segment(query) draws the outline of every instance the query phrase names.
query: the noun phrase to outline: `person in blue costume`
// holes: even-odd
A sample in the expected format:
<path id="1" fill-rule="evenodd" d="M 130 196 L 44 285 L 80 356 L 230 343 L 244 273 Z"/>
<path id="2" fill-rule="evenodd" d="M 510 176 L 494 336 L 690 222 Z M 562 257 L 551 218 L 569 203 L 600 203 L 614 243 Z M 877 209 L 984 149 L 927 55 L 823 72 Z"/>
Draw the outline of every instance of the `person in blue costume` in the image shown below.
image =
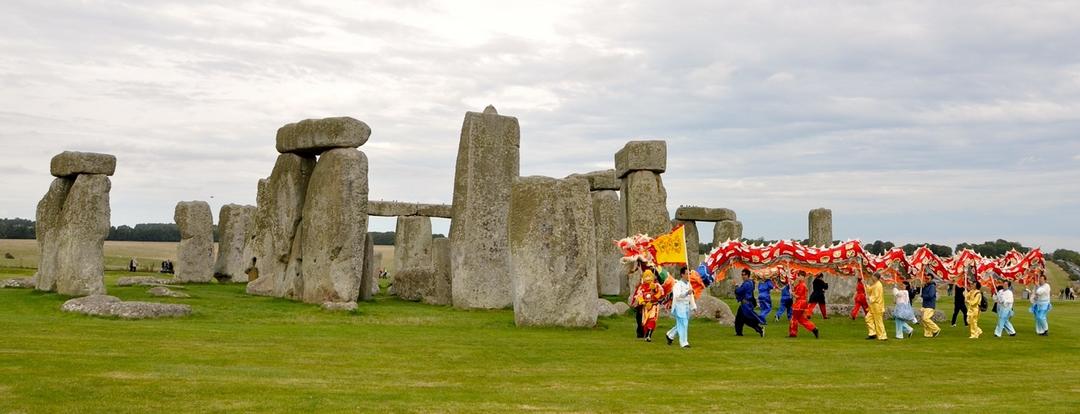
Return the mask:
<path id="1" fill-rule="evenodd" d="M 751 272 L 747 269 L 742 269 L 742 276 L 743 282 L 735 291 L 736 299 L 739 301 L 740 305 L 735 317 L 735 328 L 736 336 L 743 336 L 743 327 L 748 326 L 755 330 L 763 339 L 764 331 L 760 323 L 759 315 L 755 313 L 756 302 L 754 293 L 755 289 L 753 281 L 751 279 Z"/>
<path id="2" fill-rule="evenodd" d="M 789 278 L 785 275 L 781 274 L 780 280 L 781 294 L 780 304 L 775 315 L 775 320 L 779 321 L 782 314 L 786 313 L 787 319 L 789 322 L 791 320 L 793 313 L 793 300 Z"/>
<path id="3" fill-rule="evenodd" d="M 757 283 L 757 290 L 758 294 L 757 298 L 759 309 L 759 318 L 761 322 L 761 325 L 767 325 L 768 316 L 772 309 L 771 292 L 777 287 L 771 278 L 763 278 Z"/>

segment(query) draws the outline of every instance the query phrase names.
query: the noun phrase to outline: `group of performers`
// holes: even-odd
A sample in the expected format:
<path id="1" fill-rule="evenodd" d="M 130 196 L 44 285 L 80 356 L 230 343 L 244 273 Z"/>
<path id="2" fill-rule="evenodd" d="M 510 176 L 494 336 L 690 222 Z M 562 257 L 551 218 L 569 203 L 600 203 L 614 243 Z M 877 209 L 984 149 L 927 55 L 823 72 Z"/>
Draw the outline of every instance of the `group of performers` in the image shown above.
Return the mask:
<path id="1" fill-rule="evenodd" d="M 788 320 L 788 337 L 796 338 L 800 327 L 820 338 L 820 330 L 811 320 L 814 306 L 820 307 L 823 319 L 828 319 L 825 303 L 825 292 L 828 288 L 822 274 L 809 275 L 804 271 L 798 271 L 793 275 L 782 275 L 754 278 L 750 270 L 742 269 L 740 283 L 734 293 L 739 306 L 735 314 L 735 336 L 742 336 L 747 326 L 763 338 L 772 307 L 772 291 L 780 290 L 780 302 L 773 317 L 776 322 L 784 315 Z M 679 267 L 677 280 L 670 280 L 666 270 L 639 261 L 640 280 L 629 299 L 637 318 L 637 337 L 651 343 L 662 306 L 669 307 L 676 324 L 664 335 L 670 346 L 677 337 L 682 347 L 689 348 L 688 326 L 692 311 L 697 308 L 695 297 L 700 294 L 701 286 L 693 286 L 687 267 Z M 914 278 L 917 287 L 909 280 L 901 280 L 892 287 L 893 303 L 894 337 L 898 339 L 910 338 L 915 332 L 913 325 L 920 325 L 926 338 L 936 338 L 942 330 L 933 320 L 936 310 L 939 278 L 930 270 L 924 270 L 924 278 Z M 886 313 L 882 274 L 876 271 L 868 279 L 858 278 L 851 319 L 863 312 L 868 334 L 866 339 L 884 341 L 890 338 L 884 323 Z M 983 332 L 979 325 L 979 318 L 988 305 L 980 282 L 974 276 L 963 283 L 969 287 L 951 285 L 949 290 L 956 296 L 952 324 L 955 328 L 957 315 L 962 313 L 971 339 L 978 339 Z M 1014 316 L 1014 298 L 1011 281 L 1002 281 L 989 289 L 998 318 L 993 336 L 1017 335 L 1010 319 Z M 1034 314 L 1036 335 L 1048 336 L 1047 314 L 1052 307 L 1050 303 L 1051 289 L 1044 272 L 1039 272 L 1037 285 L 1025 290 L 1031 301 L 1030 313 Z M 913 306 L 917 297 L 922 301 L 918 314 Z"/>

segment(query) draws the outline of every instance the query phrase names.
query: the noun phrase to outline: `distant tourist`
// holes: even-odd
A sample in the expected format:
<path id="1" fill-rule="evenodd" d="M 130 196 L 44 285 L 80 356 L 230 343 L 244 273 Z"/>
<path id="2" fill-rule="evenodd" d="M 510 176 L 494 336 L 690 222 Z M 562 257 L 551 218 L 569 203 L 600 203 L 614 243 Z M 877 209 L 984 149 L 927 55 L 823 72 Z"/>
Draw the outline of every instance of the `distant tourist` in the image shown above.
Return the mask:
<path id="1" fill-rule="evenodd" d="M 936 280 L 931 278 L 923 286 L 920 293 L 922 304 L 920 321 L 924 330 L 924 337 L 932 338 L 938 336 L 941 330 L 939 326 L 932 320 L 936 312 L 936 305 L 937 293 Z"/>
<path id="2" fill-rule="evenodd" d="M 813 306 L 816 304 L 820 309 L 823 319 L 828 319 L 826 308 L 826 301 L 825 292 L 829 287 L 827 283 L 823 280 L 823 273 L 818 273 L 814 278 L 812 286 L 812 292 L 809 298 L 810 307 L 809 309 L 808 318 L 811 318 L 813 314 Z"/>
<path id="3" fill-rule="evenodd" d="M 1052 291 L 1046 277 L 1045 272 L 1041 272 L 1038 278 L 1038 286 L 1031 293 L 1030 297 L 1031 304 L 1030 312 L 1034 314 L 1036 333 L 1041 336 L 1048 336 L 1048 327 L 1047 314 L 1051 309 L 1050 297 Z"/>
<path id="4" fill-rule="evenodd" d="M 888 339 L 888 335 L 885 329 L 883 320 L 884 304 L 883 287 L 881 281 L 881 273 L 875 272 L 872 276 L 872 283 L 867 289 L 868 311 L 865 318 L 868 331 L 868 335 L 866 339 L 871 340 L 876 339 L 880 341 L 884 341 Z"/>
<path id="5" fill-rule="evenodd" d="M 1014 295 L 1013 295 L 1011 282 L 1007 281 L 1005 284 L 999 285 L 995 294 L 994 299 L 997 306 L 997 311 L 998 319 L 993 336 L 1000 338 L 1003 331 L 1010 336 L 1015 336 L 1016 332 L 1010 320 L 1013 314 Z"/>
<path id="6" fill-rule="evenodd" d="M 969 336 L 970 339 L 976 339 L 980 337 L 983 331 L 978 325 L 978 321 L 982 306 L 983 296 L 981 290 L 981 282 L 975 281 L 974 289 L 967 289 L 964 294 L 965 296 L 965 302 L 968 309 L 967 323 L 968 323 L 970 335 Z"/>
<path id="7" fill-rule="evenodd" d="M 667 344 L 671 345 L 677 335 L 682 348 L 690 348 L 688 337 L 688 328 L 691 312 L 697 308 L 693 290 L 689 282 L 687 268 L 683 267 L 679 269 L 679 277 L 673 287 L 671 315 L 675 318 L 676 324 L 667 332 L 666 336 Z"/>
<path id="8" fill-rule="evenodd" d="M 133 257 L 129 262 L 129 272 L 136 272 L 138 268 L 138 264 L 137 259 Z"/>
<path id="9" fill-rule="evenodd" d="M 764 337 L 764 330 L 761 326 L 759 316 L 755 311 L 756 304 L 754 292 L 754 284 L 751 279 L 751 272 L 747 269 L 742 269 L 742 284 L 735 291 L 736 298 L 740 304 L 735 319 L 735 328 L 736 336 L 743 336 L 743 327 L 748 326 L 755 330 L 762 337 Z"/>
<path id="10" fill-rule="evenodd" d="M 800 325 L 814 334 L 815 338 L 819 338 L 819 330 L 813 323 L 808 320 L 807 315 L 808 311 L 807 288 L 804 280 L 808 278 L 806 272 L 799 271 L 799 276 L 793 289 L 794 297 L 793 312 L 793 316 L 789 317 L 789 333 L 788 337 L 793 338 L 797 337 L 798 329 Z"/>
<path id="11" fill-rule="evenodd" d="M 903 283 L 904 290 L 894 285 L 893 290 L 894 301 L 893 316 L 895 328 L 895 335 L 896 339 L 903 339 L 910 336 L 915 330 L 908 324 L 917 322 L 914 312 L 910 302 L 911 298 L 909 293 L 911 289 L 910 283 L 906 279 Z"/>
<path id="12" fill-rule="evenodd" d="M 864 283 L 864 279 L 860 276 L 856 282 L 856 293 L 854 299 L 854 306 L 850 315 L 851 319 L 855 320 L 861 309 L 865 315 L 868 308 Z"/>

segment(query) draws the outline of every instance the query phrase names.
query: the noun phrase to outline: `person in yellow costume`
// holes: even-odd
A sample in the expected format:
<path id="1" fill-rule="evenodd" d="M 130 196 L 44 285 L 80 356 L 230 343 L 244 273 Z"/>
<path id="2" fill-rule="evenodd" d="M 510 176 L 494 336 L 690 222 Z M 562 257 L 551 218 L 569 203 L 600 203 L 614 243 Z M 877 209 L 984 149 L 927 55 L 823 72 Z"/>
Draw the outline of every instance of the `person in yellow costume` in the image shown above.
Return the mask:
<path id="1" fill-rule="evenodd" d="M 964 292 L 966 305 L 968 309 L 967 323 L 968 323 L 970 334 L 969 339 L 976 339 L 980 337 L 983 331 L 978 325 L 978 321 L 981 310 L 980 306 L 983 298 L 981 290 L 981 283 L 976 280 L 974 289 L 969 289 Z"/>
<path id="2" fill-rule="evenodd" d="M 872 276 L 873 283 L 866 289 L 867 302 L 869 306 L 865 318 L 868 331 L 868 335 L 867 340 L 876 339 L 880 341 L 884 341 L 888 339 L 888 334 L 885 330 L 883 319 L 884 309 L 884 299 L 880 273 L 875 272 Z"/>
<path id="3" fill-rule="evenodd" d="M 642 307 L 642 314 L 641 318 L 645 342 L 651 342 L 653 331 L 655 330 L 657 319 L 659 312 L 659 303 L 663 296 L 663 289 L 660 284 L 656 282 L 656 278 L 652 269 L 646 269 L 642 275 L 642 280 L 634 296 L 634 305 Z"/>

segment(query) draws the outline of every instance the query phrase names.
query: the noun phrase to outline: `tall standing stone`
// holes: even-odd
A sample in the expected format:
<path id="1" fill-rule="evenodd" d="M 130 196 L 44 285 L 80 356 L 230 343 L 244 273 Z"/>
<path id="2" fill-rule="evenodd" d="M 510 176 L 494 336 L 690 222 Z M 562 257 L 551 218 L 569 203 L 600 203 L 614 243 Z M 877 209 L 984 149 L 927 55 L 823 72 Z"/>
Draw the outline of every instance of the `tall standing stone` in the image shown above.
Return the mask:
<path id="1" fill-rule="evenodd" d="M 820 208 L 809 211 L 809 238 L 811 246 L 821 247 L 831 245 L 833 241 L 832 222 L 832 213 L 830 209 Z"/>
<path id="2" fill-rule="evenodd" d="M 631 141 L 615 154 L 615 160 L 617 176 L 622 180 L 622 198 L 625 211 L 627 235 L 646 234 L 654 237 L 668 232 L 672 229 L 667 204 L 667 194 L 660 174 L 666 170 L 666 141 Z"/>
<path id="3" fill-rule="evenodd" d="M 499 115 L 493 106 L 488 106 L 483 113 L 467 112 L 462 127 L 456 164 L 450 233 L 453 301 L 456 308 L 503 308 L 513 303 L 510 288 L 510 253 L 507 228 L 509 215 L 511 187 L 519 172 L 520 129 L 517 118 Z"/>
<path id="4" fill-rule="evenodd" d="M 450 246 L 449 239 L 443 238 L 433 239 L 432 253 L 433 277 L 423 295 L 422 302 L 433 305 L 452 305 L 452 271 L 450 265 Z"/>
<path id="5" fill-rule="evenodd" d="M 181 239 L 178 245 L 176 266 L 174 281 L 179 282 L 207 283 L 213 279 L 213 248 L 214 250 L 212 213 L 208 203 L 204 201 L 178 202 L 175 209 L 174 219 L 180 233 Z"/>
<path id="6" fill-rule="evenodd" d="M 620 260 L 623 255 L 620 248 L 614 242 L 626 236 L 625 210 L 617 192 L 612 190 L 602 190 L 591 192 L 592 210 L 595 227 L 594 237 L 595 241 L 597 285 L 599 295 L 615 295 L 626 296 L 629 292 L 625 267 Z"/>
<path id="7" fill-rule="evenodd" d="M 715 248 L 720 243 L 730 240 L 740 240 L 743 235 L 743 226 L 741 222 L 736 220 L 725 220 L 714 223 L 714 238 L 712 246 Z M 741 281 L 738 269 L 730 269 L 724 280 L 714 284 L 710 287 L 710 291 L 714 296 L 721 297 L 729 297 L 733 296 L 734 290 Z"/>
<path id="8" fill-rule="evenodd" d="M 521 177 L 514 183 L 509 227 L 512 256 L 512 280 L 515 323 L 519 326 L 557 326 L 590 327 L 595 325 L 597 319 L 594 227 L 588 184 L 585 180 L 573 178 L 561 180 L 545 177 Z"/>
<path id="9" fill-rule="evenodd" d="M 296 274 L 287 278 L 286 271 L 290 264 L 295 268 L 299 266 L 300 250 L 294 248 L 294 240 L 299 230 L 309 180 L 316 163 L 315 158 L 292 154 L 280 154 L 269 178 L 264 182 L 260 180 L 259 201 L 255 218 L 255 235 L 253 239 L 257 279 L 247 285 L 247 292 L 251 294 L 292 298 L 298 298 Z"/>
<path id="10" fill-rule="evenodd" d="M 365 239 L 367 234 L 368 162 L 364 153 L 354 148 L 339 148 L 326 151 L 321 154 L 310 179 L 303 208 L 302 255 L 302 300 L 307 303 L 340 302 L 352 302 L 358 299 L 364 262 Z"/>
<path id="11" fill-rule="evenodd" d="M 103 243 L 109 232 L 111 212 L 109 198 L 111 183 L 108 177 L 102 174 L 79 174 L 65 197 L 61 219 L 60 240 L 57 252 L 58 264 L 57 268 L 56 291 L 62 295 L 75 296 L 83 296 L 105 293 Z"/>
<path id="12" fill-rule="evenodd" d="M 40 253 L 39 264 L 34 280 L 36 289 L 44 291 L 55 291 L 58 277 L 58 255 L 62 225 L 62 214 L 64 203 L 75 180 L 70 178 L 56 178 L 52 182 L 48 191 L 38 204 L 36 214 L 36 236 Z"/>
<path id="13" fill-rule="evenodd" d="M 394 264 L 395 271 L 392 276 L 392 293 L 402 299 L 407 300 L 418 301 L 422 299 L 425 291 L 433 282 L 434 274 L 432 255 L 433 243 L 430 217 L 414 216 L 402 216 L 397 218 L 395 237 Z"/>
<path id="14" fill-rule="evenodd" d="M 228 204 L 221 207 L 219 214 L 219 239 L 217 257 L 213 274 L 221 280 L 237 283 L 245 283 L 249 280 L 246 271 L 250 266 L 250 259 L 245 257 L 245 249 L 249 238 L 256 207 L 252 206 L 232 204 Z"/>
<path id="15" fill-rule="evenodd" d="M 373 299 L 378 287 L 378 275 L 376 274 L 377 260 L 374 250 L 374 239 L 370 233 L 368 233 L 364 243 L 364 263 L 361 278 L 358 300 L 363 301 L 369 301 Z"/>
<path id="16" fill-rule="evenodd" d="M 700 263 L 700 256 L 699 252 L 700 246 L 700 238 L 696 221 L 688 220 L 675 220 L 675 226 L 682 225 L 684 226 L 685 241 L 687 248 L 687 255 L 688 267 L 694 268 Z"/>

